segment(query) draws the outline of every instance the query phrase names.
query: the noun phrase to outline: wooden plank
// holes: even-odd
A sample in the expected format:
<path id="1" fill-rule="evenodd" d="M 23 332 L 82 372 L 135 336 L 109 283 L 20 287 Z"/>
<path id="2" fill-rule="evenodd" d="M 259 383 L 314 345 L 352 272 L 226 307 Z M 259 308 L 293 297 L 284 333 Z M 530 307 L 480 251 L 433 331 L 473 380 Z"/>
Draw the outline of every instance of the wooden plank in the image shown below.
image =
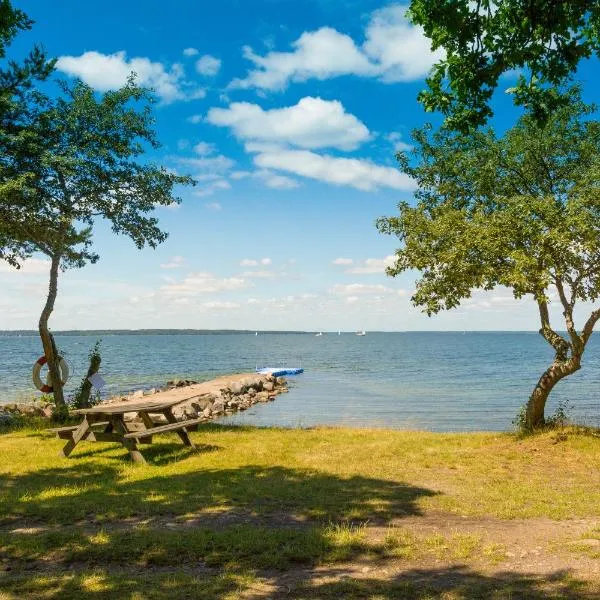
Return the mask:
<path id="1" fill-rule="evenodd" d="M 184 444 L 184 445 L 192 448 L 196 448 L 195 447 L 189 436 L 187 429 L 184 427 L 175 431 L 178 435 Z M 170 424 L 174 424 L 178 423 L 178 422 L 171 408 L 167 408 L 163 413 L 166 417 Z M 192 424 L 188 424 L 189 427 Z"/>
<path id="2" fill-rule="evenodd" d="M 138 439 L 149 434 L 154 435 L 160 433 L 172 431 L 177 431 L 185 428 L 189 426 L 198 424 L 207 421 L 203 418 L 191 419 L 183 421 L 179 421 L 165 425 L 150 428 L 149 430 L 130 432 L 122 436 L 126 439 Z"/>
<path id="3" fill-rule="evenodd" d="M 77 444 L 86 434 L 90 429 L 90 424 L 85 416 L 83 421 L 76 429 L 71 432 L 71 438 L 64 447 L 61 453 L 64 457 L 68 457 L 73 450 Z"/>
<path id="4" fill-rule="evenodd" d="M 78 425 L 74 425 L 72 426 L 67 426 L 47 429 L 46 431 L 59 434 L 58 433 L 74 431 L 80 426 Z M 105 421 L 103 422 L 95 422 L 91 424 L 90 423 L 91 427 L 101 426 L 105 426 L 110 422 Z"/>
<path id="5" fill-rule="evenodd" d="M 118 435 L 121 435 L 121 442 L 125 448 L 129 451 L 130 456 L 135 463 L 140 464 L 146 464 L 144 457 L 138 449 L 136 439 L 127 439 L 128 430 L 123 420 L 115 416 L 112 420 L 113 425 Z"/>
<path id="6" fill-rule="evenodd" d="M 122 414 L 130 412 L 136 412 L 145 411 L 150 413 L 155 412 L 161 412 L 167 409 L 185 401 L 196 397 L 196 394 L 188 398 L 184 398 L 169 400 L 149 400 L 131 401 L 120 403 L 106 404 L 102 404 L 86 409 L 71 410 L 71 414 L 90 414 L 101 415 Z"/>

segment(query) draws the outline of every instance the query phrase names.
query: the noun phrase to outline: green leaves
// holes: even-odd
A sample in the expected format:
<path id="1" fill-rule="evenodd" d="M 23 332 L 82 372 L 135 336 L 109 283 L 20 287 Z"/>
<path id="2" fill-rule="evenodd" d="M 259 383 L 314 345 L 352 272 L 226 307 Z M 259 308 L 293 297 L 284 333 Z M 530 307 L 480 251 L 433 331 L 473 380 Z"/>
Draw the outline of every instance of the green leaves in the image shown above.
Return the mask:
<path id="1" fill-rule="evenodd" d="M 567 2 L 552 2 L 541 0 L 411 0 L 409 15 L 414 23 L 423 27 L 426 35 L 431 39 L 433 49 L 444 48 L 447 56 L 436 65 L 427 81 L 427 89 L 420 93 L 419 100 L 427 111 L 441 111 L 445 116 L 446 127 L 465 133 L 486 123 L 492 113 L 490 101 L 502 75 L 512 70 L 521 71 L 521 76 L 513 90 L 515 103 L 526 108 L 539 123 L 544 123 L 554 111 L 565 107 L 566 97 L 555 93 L 554 87 L 568 83 L 581 60 L 600 53 L 600 3 L 595 0 L 571 0 Z"/>
<path id="2" fill-rule="evenodd" d="M 570 301 L 596 300 L 600 295 L 600 123 L 589 118 L 591 110 L 580 101 L 578 88 L 566 93 L 567 107 L 554 114 L 545 125 L 539 125 L 533 116 L 526 115 L 500 139 L 490 130 L 464 135 L 444 129 L 432 134 L 429 127 L 414 132 L 414 161 L 406 154 L 399 156 L 401 169 L 418 182 L 417 205 L 399 204 L 399 215 L 380 219 L 377 224 L 380 232 L 397 235 L 401 243 L 395 266 L 387 271 L 392 277 L 412 268 L 422 272 L 412 301 L 429 314 L 456 307 L 476 289 L 490 290 L 497 286 L 509 287 L 516 298 L 531 294 L 537 300 L 547 302 L 550 287 L 560 282 L 568 289 Z"/>

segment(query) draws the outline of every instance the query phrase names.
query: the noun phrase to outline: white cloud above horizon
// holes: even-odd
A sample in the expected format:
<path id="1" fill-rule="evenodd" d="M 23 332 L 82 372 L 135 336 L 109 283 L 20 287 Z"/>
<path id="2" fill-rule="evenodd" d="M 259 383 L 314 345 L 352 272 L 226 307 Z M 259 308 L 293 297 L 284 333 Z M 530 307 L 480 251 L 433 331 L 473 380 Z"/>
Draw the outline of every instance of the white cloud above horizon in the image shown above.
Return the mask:
<path id="1" fill-rule="evenodd" d="M 195 65 L 196 71 L 200 74 L 204 76 L 211 77 L 216 75 L 219 71 L 221 67 L 222 61 L 212 55 L 206 54 L 201 57 L 197 60 Z"/>
<path id="2" fill-rule="evenodd" d="M 159 62 L 154 62 L 146 57 L 133 57 L 128 60 L 126 52 L 122 50 L 111 54 L 105 54 L 95 51 L 88 51 L 78 56 L 71 56 L 67 55 L 59 57 L 56 64 L 57 69 L 71 76 L 79 78 L 94 89 L 101 92 L 118 89 L 124 85 L 133 72 L 139 84 L 143 86 L 153 88 L 158 96 L 167 104 L 177 100 L 186 100 L 202 98 L 207 94 L 204 89 L 185 79 L 184 67 L 180 64 L 175 62 L 169 69 Z"/>
<path id="3" fill-rule="evenodd" d="M 273 169 L 336 185 L 347 185 L 363 191 L 374 191 L 382 187 L 390 188 L 403 191 L 413 191 L 416 187 L 415 182 L 407 175 L 395 168 L 378 165 L 367 159 L 348 158 L 317 154 L 306 150 L 287 150 L 281 149 L 277 151 L 259 152 L 254 158 L 254 164 L 260 168 Z"/>
<path id="4" fill-rule="evenodd" d="M 290 145 L 302 148 L 314 149 L 331 147 L 343 150 L 354 150 L 362 143 L 370 139 L 371 135 L 367 127 L 353 115 L 346 112 L 341 102 L 337 100 L 329 101 L 316 97 L 307 96 L 299 100 L 296 105 L 268 110 L 264 110 L 256 104 L 245 102 L 237 102 L 230 104 L 228 108 L 211 108 L 208 112 L 206 120 L 213 125 L 230 127 L 237 138 L 244 141 Z"/>
<path id="5" fill-rule="evenodd" d="M 359 47 L 351 37 L 330 27 L 323 27 L 314 31 L 306 31 L 291 44 L 292 50 L 287 52 L 271 51 L 262 56 L 254 52 L 250 46 L 243 46 L 243 56 L 255 65 L 243 79 L 234 79 L 230 84 L 230 88 L 254 88 L 271 91 L 283 90 L 292 82 L 304 82 L 311 79 L 324 80 L 345 75 L 352 75 L 376 78 L 386 83 L 418 80 L 425 76 L 437 60 L 444 55 L 439 51 L 432 52 L 430 42 L 424 35 L 421 28 L 411 25 L 405 17 L 407 6 L 395 4 L 374 11 L 364 31 L 364 41 Z"/>

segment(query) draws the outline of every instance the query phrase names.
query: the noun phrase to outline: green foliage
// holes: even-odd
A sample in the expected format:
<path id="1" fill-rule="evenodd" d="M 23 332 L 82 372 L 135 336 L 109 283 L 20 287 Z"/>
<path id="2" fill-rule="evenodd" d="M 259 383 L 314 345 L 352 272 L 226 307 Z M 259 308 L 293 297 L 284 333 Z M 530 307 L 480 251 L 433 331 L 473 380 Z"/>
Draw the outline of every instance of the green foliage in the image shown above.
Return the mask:
<path id="1" fill-rule="evenodd" d="M 5 176 L 14 188 L 12 196 L 12 209 L 17 216 L 12 223 L 13 239 L 22 240 L 21 251 L 25 256 L 35 249 L 51 257 L 60 257 L 62 268 L 81 267 L 87 262 L 95 262 L 99 256 L 91 250 L 93 224 L 100 218 L 107 220 L 115 233 L 128 235 L 139 249 L 147 245 L 155 247 L 168 236 L 159 229 L 157 218 L 148 215 L 159 205 L 168 206 L 180 200 L 172 195 L 174 186 L 193 183 L 189 177 L 176 175 L 141 158 L 148 148 L 155 149 L 159 147 L 153 128 L 152 105 L 154 100 L 150 91 L 136 86 L 133 75 L 124 87 L 98 97 L 90 87 L 80 82 L 60 84 L 63 94 L 55 98 L 40 97 L 30 111 L 20 116 L 23 135 L 5 140 Z"/>
<path id="2" fill-rule="evenodd" d="M 70 408 L 75 409 L 87 408 L 96 405 L 101 401 L 100 390 L 93 387 L 88 379 L 91 374 L 97 372 L 101 361 L 101 356 L 100 352 L 101 340 L 97 340 L 93 347 L 88 354 L 88 358 L 90 366 L 89 370 L 84 376 L 78 388 L 74 392 L 69 403 Z"/>
<path id="3" fill-rule="evenodd" d="M 490 101 L 502 75 L 513 70 L 519 71 L 518 82 L 512 90 L 516 104 L 527 108 L 539 122 L 543 122 L 556 110 L 567 105 L 568 99 L 556 92 L 556 86 L 569 82 L 581 60 L 600 53 L 600 3 L 596 0 L 547 1 L 542 0 L 411 0 L 409 14 L 414 23 L 422 26 L 434 49 L 443 48 L 446 56 L 436 64 L 427 82 L 428 89 L 421 92 L 419 99 L 427 111 L 440 110 L 446 117 L 446 125 L 450 128 L 465 132 L 486 122 L 492 114 Z"/>
<path id="4" fill-rule="evenodd" d="M 418 269 L 422 274 L 412 300 L 429 315 L 458 306 L 475 289 L 491 290 L 497 286 L 509 287 L 517 299 L 529 294 L 541 302 L 548 298 L 550 285 L 559 283 L 571 288 L 572 300 L 595 301 L 600 292 L 600 122 L 587 118 L 593 111 L 579 100 L 577 90 L 571 90 L 569 106 L 557 112 L 546 125 L 539 126 L 531 116 L 525 116 L 500 139 L 490 130 L 466 136 L 443 129 L 432 136 L 428 127 L 414 133 L 418 164 L 412 165 L 406 153 L 399 153 L 401 169 L 415 179 L 418 186 L 416 207 L 404 202 L 399 205 L 401 215 L 379 219 L 378 228 L 385 233 L 398 235 L 402 243 L 395 265 L 387 271 L 392 277 L 409 269 Z"/>

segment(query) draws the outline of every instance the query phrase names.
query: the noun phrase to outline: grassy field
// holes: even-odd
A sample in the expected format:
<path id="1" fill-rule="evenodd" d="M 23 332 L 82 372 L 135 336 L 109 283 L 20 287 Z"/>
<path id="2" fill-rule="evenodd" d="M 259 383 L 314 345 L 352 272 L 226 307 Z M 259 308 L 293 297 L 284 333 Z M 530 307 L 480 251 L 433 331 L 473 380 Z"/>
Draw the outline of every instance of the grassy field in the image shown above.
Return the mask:
<path id="1" fill-rule="evenodd" d="M 143 450 L 149 465 L 131 465 L 124 450 L 116 445 L 81 443 L 69 459 L 57 457 L 63 442 L 41 431 L 28 429 L 0 434 L 0 599 L 27 598 L 254 598 L 445 598 L 594 598 L 600 593 L 600 438 L 591 432 L 547 433 L 521 440 L 510 434 L 453 434 L 324 428 L 297 430 L 228 427 L 211 424 L 192 434 L 198 450 L 184 448 L 176 436 L 165 435 Z"/>

